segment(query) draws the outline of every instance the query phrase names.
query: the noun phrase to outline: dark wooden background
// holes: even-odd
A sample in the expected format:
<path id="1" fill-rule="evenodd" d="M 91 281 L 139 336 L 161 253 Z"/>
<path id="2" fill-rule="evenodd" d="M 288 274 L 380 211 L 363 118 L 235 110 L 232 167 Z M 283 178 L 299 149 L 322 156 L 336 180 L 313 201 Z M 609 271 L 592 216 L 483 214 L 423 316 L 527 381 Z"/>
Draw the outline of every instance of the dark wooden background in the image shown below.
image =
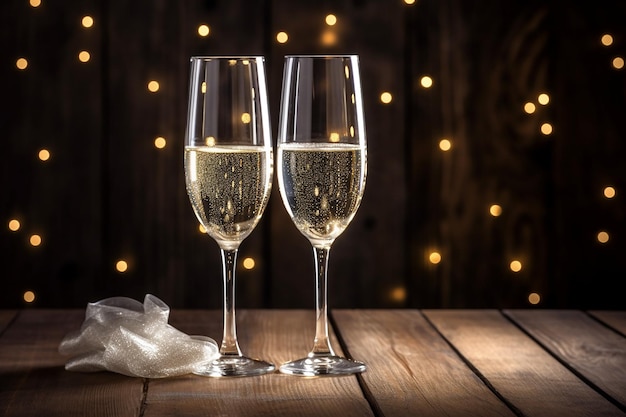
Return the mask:
<path id="1" fill-rule="evenodd" d="M 623 282 L 626 278 L 625 241 L 626 149 L 626 70 L 611 67 L 614 56 L 626 57 L 626 2 L 620 1 L 568 2 L 564 1 L 420 0 L 410 6 L 399 0 L 263 0 L 44 1 L 36 8 L 25 0 L 0 1 L 1 148 L 0 306 L 83 307 L 87 302 L 118 295 L 142 299 L 145 293 L 156 294 L 172 307 L 215 308 L 222 306 L 219 247 L 200 231 L 185 192 L 182 159 L 190 55 L 259 54 L 267 56 L 272 118 L 276 127 L 284 55 L 303 53 L 356 53 L 360 55 L 368 132 L 369 170 L 364 201 L 354 221 L 333 247 L 330 260 L 329 307 L 529 307 L 528 294 L 535 291 L 542 296 L 538 308 L 624 308 Z M 313 308 L 313 251 L 285 214 L 275 181 L 271 202 L 260 225 L 242 245 L 239 258 L 254 257 L 257 266 L 252 270 L 237 268 L 237 307 Z M 541 91 L 550 94 L 550 103 L 530 115 L 523 111 L 524 102 L 536 102 Z M 426 259 L 430 250 L 439 250 L 443 260 L 435 266 Z M 434 86 L 426 90 L 418 85 L 422 74 L 433 77 Z M 452 141 L 452 150 L 443 153 L 437 145 L 444 136 Z M 487 209 L 495 202 L 503 207 L 502 216 L 492 217 Z M 33 232 L 42 235 L 43 243 L 35 248 L 27 242 Z M 607 48 L 599 42 L 603 33 L 612 33 L 615 42 Z M 199 37 L 196 28 L 202 23 L 210 25 L 210 36 Z M 114 268 L 117 260 L 127 259 L 129 269 L 121 274 Z M 611 240 L 601 245 L 595 237 L 600 230 L 607 230 Z M 512 259 L 522 260 L 523 269 L 515 274 L 508 266 Z M 145 88 L 149 80 L 159 80 L 160 90 L 153 94 Z M 19 219 L 23 227 L 14 233 L 7 226 L 10 219 Z M 323 20 L 328 13 L 336 14 L 338 23 L 330 28 Z M 91 52 L 90 62 L 80 63 L 77 55 L 82 49 Z M 280 45 L 275 37 L 278 31 L 288 32 L 289 42 Z M 384 105 L 379 98 L 383 91 L 392 92 L 393 102 Z M 42 147 L 52 152 L 46 163 L 36 157 Z M 548 137 L 538 130 L 545 121 L 555 129 Z M 610 200 L 601 193 L 610 184 L 618 193 Z M 93 28 L 81 27 L 82 16 L 93 16 Z M 23 72 L 14 65 L 19 56 L 29 60 Z M 153 146 L 157 135 L 167 139 L 164 150 Z M 33 290 L 36 301 L 26 305 L 22 294 Z"/>

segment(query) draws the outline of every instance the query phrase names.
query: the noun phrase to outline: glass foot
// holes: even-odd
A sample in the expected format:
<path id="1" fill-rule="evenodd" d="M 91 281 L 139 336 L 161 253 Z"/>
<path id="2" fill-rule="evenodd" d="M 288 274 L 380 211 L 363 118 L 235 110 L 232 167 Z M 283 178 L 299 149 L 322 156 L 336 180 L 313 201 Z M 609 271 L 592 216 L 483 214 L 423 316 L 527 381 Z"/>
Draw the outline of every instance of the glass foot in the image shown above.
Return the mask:
<path id="1" fill-rule="evenodd" d="M 279 367 L 280 372 L 291 375 L 304 376 L 337 375 L 346 375 L 363 372 L 368 368 L 364 363 L 333 355 L 325 356 L 312 356 L 285 363 Z"/>
<path id="2" fill-rule="evenodd" d="M 197 375 L 211 377 L 239 377 L 261 375 L 275 371 L 275 366 L 271 363 L 242 356 L 233 356 L 223 355 L 201 368 L 195 370 L 193 373 Z"/>

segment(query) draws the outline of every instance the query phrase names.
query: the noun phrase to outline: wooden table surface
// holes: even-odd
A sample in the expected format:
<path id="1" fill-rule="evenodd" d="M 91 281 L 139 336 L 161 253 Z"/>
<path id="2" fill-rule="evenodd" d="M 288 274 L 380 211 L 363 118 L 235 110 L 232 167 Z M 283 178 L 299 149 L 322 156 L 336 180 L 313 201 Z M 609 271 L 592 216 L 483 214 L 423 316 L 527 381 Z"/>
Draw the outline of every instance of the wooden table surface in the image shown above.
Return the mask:
<path id="1" fill-rule="evenodd" d="M 0 311 L 0 416 L 331 416 L 335 417 L 366 416 L 626 416 L 626 311 L 529 310 L 336 310 L 332 312 L 334 346 L 348 356 L 365 361 L 369 368 L 365 373 L 355 376 L 304 378 L 275 373 L 263 376 L 240 378 L 207 378 L 191 375 L 160 379 L 133 378 L 107 372 L 89 374 L 64 371 L 65 358 L 56 350 L 64 335 L 79 328 L 84 318 L 84 310 L 34 310 Z M 237 317 L 240 346 L 246 354 L 278 363 L 306 355 L 313 342 L 314 312 L 299 310 L 240 310 Z M 203 334 L 221 341 L 221 311 L 173 310 L 169 323 L 188 334 Z"/>

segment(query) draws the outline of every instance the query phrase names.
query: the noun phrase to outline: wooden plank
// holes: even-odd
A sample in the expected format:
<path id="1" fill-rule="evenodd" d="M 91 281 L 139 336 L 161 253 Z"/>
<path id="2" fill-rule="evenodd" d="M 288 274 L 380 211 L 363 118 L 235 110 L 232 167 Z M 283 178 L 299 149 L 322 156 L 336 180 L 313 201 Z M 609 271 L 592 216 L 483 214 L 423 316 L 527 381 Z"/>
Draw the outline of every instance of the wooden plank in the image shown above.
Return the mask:
<path id="1" fill-rule="evenodd" d="M 17 313 L 15 310 L 0 310 L 0 336 L 6 327 L 10 325 L 11 321 L 13 320 Z"/>
<path id="2" fill-rule="evenodd" d="M 593 311 L 589 311 L 588 313 L 597 319 L 600 320 L 609 326 L 620 332 L 622 335 L 626 335 L 626 311 L 602 310 L 595 310 Z"/>
<path id="3" fill-rule="evenodd" d="M 524 416 L 609 416 L 624 415 L 621 411 L 562 365 L 552 356 L 503 316 L 500 312 L 493 310 L 425 310 L 424 314 L 465 359 L 482 375 L 495 390 Z"/>
<path id="4" fill-rule="evenodd" d="M 570 367 L 580 374 L 609 396 L 615 400 L 622 410 L 626 412 L 626 338 L 600 324 L 581 311 L 567 310 L 506 310 L 505 314 L 521 326 L 534 338 Z"/>
<path id="5" fill-rule="evenodd" d="M 198 415 L 253 416 L 374 416 L 354 376 L 321 378 L 304 378 L 285 375 L 277 373 L 245 378 L 206 378 L 193 375 L 150 381 L 145 409 L 144 417 L 165 416 L 194 416 Z M 310 311 L 243 310 L 238 313 L 238 328 L 240 345 L 244 354 L 271 361 L 276 365 L 305 355 L 312 345 L 314 333 L 314 313 Z M 221 311 L 189 311 L 173 311 L 170 323 L 187 334 L 202 334 L 213 338 L 219 343 L 221 339 Z"/>
<path id="6" fill-rule="evenodd" d="M 417 310 L 336 310 L 333 314 L 340 336 L 345 342 L 348 350 L 353 357 L 366 362 L 368 369 L 361 377 L 373 402 L 385 417 L 414 415 L 423 416 L 465 416 L 470 415 L 493 416 L 515 415 L 472 371 L 437 333 Z"/>
<path id="7" fill-rule="evenodd" d="M 143 390 L 143 381 L 138 378 L 131 378 L 111 373 L 86 374 L 64 371 L 65 358 L 58 353 L 58 345 L 67 332 L 79 328 L 85 313 L 79 310 L 27 310 L 21 312 L 17 319 L 0 338 L 0 416 L 96 416 L 100 415 L 135 416 L 139 413 Z"/>

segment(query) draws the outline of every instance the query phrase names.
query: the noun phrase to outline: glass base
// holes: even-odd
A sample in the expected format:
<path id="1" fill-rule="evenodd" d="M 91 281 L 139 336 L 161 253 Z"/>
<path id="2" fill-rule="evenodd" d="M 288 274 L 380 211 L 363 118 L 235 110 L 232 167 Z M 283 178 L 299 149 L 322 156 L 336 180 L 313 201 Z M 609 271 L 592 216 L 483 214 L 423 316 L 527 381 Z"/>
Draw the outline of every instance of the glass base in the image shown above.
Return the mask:
<path id="1" fill-rule="evenodd" d="M 195 370 L 193 374 L 210 377 L 240 377 L 261 375 L 275 371 L 275 366 L 271 363 L 242 356 L 233 356 L 223 355 L 201 368 Z"/>
<path id="2" fill-rule="evenodd" d="M 340 375 L 346 375 L 363 372 L 367 369 L 366 365 L 362 362 L 356 361 L 341 357 L 332 355 L 328 355 L 318 356 L 316 355 L 288 362 L 280 366 L 280 372 L 291 375 L 302 376 Z"/>

